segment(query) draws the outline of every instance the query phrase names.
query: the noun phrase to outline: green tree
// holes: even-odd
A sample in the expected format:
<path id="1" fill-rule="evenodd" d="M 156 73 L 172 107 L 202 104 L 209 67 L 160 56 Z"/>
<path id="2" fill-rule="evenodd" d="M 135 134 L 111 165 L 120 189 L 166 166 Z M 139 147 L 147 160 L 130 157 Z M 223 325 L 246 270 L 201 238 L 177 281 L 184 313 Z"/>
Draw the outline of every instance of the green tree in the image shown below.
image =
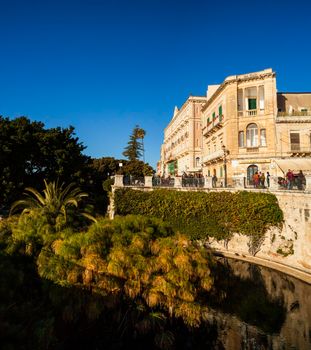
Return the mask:
<path id="1" fill-rule="evenodd" d="M 120 171 L 122 174 L 127 175 L 131 175 L 135 177 L 142 177 L 148 175 L 153 175 L 155 171 L 154 170 L 149 164 L 139 160 L 134 160 L 125 163 Z"/>
<path id="2" fill-rule="evenodd" d="M 45 178 L 50 181 L 58 178 L 66 183 L 75 182 L 79 182 L 82 186 L 88 179 L 87 172 L 90 158 L 82 154 L 85 148 L 79 141 L 75 135 L 73 127 L 63 128 L 58 127 L 56 128 L 46 129 L 43 123 L 39 122 L 32 122 L 27 117 L 22 117 L 11 120 L 7 118 L 0 117 L 0 208 L 7 207 L 20 196 L 24 188 L 37 186 L 42 183 Z"/>
<path id="3" fill-rule="evenodd" d="M 59 185 L 58 181 L 48 182 L 44 179 L 45 188 L 42 194 L 34 188 L 25 188 L 25 198 L 14 202 L 11 208 L 11 214 L 22 209 L 22 215 L 35 212 L 39 212 L 45 216 L 49 224 L 59 231 L 68 222 L 68 211 L 70 207 L 78 208 L 79 204 L 82 200 L 84 198 L 88 197 L 88 194 L 82 191 L 72 183 L 65 187 L 64 184 Z M 85 212 L 81 212 L 81 215 L 91 219 L 95 220 L 91 215 Z"/>
<path id="4" fill-rule="evenodd" d="M 142 150 L 143 156 L 143 162 L 145 162 L 145 155 L 144 142 L 144 138 L 146 134 L 146 131 L 144 129 L 137 127 L 136 130 L 136 134 L 137 138 L 141 139 Z"/>
<path id="5" fill-rule="evenodd" d="M 132 132 L 131 136 L 130 134 L 130 139 L 127 146 L 124 151 L 123 154 L 127 159 L 131 161 L 139 159 L 142 155 L 143 148 L 143 144 L 142 141 L 139 141 L 139 138 L 143 139 L 144 135 L 145 135 L 145 131 L 142 129 L 137 125 L 136 125 Z"/>

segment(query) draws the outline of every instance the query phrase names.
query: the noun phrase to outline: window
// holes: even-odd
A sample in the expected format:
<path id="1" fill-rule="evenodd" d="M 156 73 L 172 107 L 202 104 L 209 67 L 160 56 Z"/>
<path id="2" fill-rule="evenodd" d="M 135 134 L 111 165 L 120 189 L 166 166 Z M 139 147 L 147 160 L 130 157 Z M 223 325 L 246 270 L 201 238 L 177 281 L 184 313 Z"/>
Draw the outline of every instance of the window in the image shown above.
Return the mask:
<path id="1" fill-rule="evenodd" d="M 261 129 L 260 132 L 260 144 L 261 146 L 265 146 L 267 145 L 266 142 L 266 129 Z"/>
<path id="2" fill-rule="evenodd" d="M 214 120 L 216 116 L 215 112 L 213 112 L 212 117 L 213 121 Z"/>
<path id="3" fill-rule="evenodd" d="M 207 121 L 207 126 L 210 122 L 210 118 L 208 116 Z"/>
<path id="4" fill-rule="evenodd" d="M 256 98 L 249 98 L 248 101 L 248 110 L 256 110 L 257 108 L 257 102 Z"/>
<path id="5" fill-rule="evenodd" d="M 264 86 L 259 86 L 258 92 L 259 98 L 259 108 L 260 110 L 264 110 L 265 107 L 264 102 L 265 102 L 264 99 Z"/>
<path id="6" fill-rule="evenodd" d="M 200 167 L 200 157 L 197 157 L 196 160 L 196 167 Z"/>
<path id="7" fill-rule="evenodd" d="M 239 141 L 238 139 L 239 143 L 239 147 L 243 147 L 245 146 L 244 143 L 244 131 L 239 131 Z"/>
<path id="8" fill-rule="evenodd" d="M 220 105 L 219 108 L 219 116 L 222 116 L 222 105 Z"/>
<path id="9" fill-rule="evenodd" d="M 300 149 L 300 134 L 295 132 L 291 132 L 290 135 L 290 141 L 291 147 L 291 151 L 299 151 Z"/>
<path id="10" fill-rule="evenodd" d="M 252 123 L 253 124 L 249 124 L 246 131 L 246 146 L 249 147 L 258 147 L 258 129 L 256 124 Z"/>
<path id="11" fill-rule="evenodd" d="M 243 109 L 243 91 L 242 89 L 238 89 L 238 111 L 242 111 Z"/>
<path id="12" fill-rule="evenodd" d="M 221 165 L 220 170 L 220 177 L 223 177 L 223 167 Z"/>

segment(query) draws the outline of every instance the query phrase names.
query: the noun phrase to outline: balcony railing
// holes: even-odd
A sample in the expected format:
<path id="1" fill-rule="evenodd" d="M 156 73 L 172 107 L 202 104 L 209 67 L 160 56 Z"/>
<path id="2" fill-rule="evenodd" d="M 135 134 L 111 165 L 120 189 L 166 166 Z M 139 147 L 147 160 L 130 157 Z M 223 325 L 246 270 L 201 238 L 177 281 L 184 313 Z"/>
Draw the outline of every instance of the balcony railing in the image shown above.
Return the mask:
<path id="1" fill-rule="evenodd" d="M 212 130 L 216 130 L 215 131 L 223 126 L 224 116 L 222 115 L 218 116 L 216 116 L 212 121 L 207 124 L 206 128 L 203 128 L 203 130 L 204 136 L 208 135 Z"/>
<path id="2" fill-rule="evenodd" d="M 278 112 L 278 116 L 309 116 L 311 115 L 311 111 L 292 111 L 291 113 L 287 112 Z"/>
<path id="3" fill-rule="evenodd" d="M 278 112 L 276 120 L 279 123 L 294 123 L 298 122 L 299 123 L 306 122 L 310 122 L 311 120 L 311 111 L 308 111 L 304 112 L 294 112 L 290 114 L 287 112 Z"/>
<path id="4" fill-rule="evenodd" d="M 253 116 L 262 115 L 266 112 L 265 111 L 264 109 L 254 109 L 252 110 L 239 110 L 238 112 L 238 116 L 241 117 L 246 117 Z"/>
<path id="5" fill-rule="evenodd" d="M 257 114 L 257 110 L 246 110 L 245 112 L 247 116 L 256 116 Z"/>
<path id="6" fill-rule="evenodd" d="M 203 157 L 203 163 L 206 163 L 216 159 L 222 158 L 224 153 L 223 150 L 220 150 L 216 151 L 210 154 Z"/>

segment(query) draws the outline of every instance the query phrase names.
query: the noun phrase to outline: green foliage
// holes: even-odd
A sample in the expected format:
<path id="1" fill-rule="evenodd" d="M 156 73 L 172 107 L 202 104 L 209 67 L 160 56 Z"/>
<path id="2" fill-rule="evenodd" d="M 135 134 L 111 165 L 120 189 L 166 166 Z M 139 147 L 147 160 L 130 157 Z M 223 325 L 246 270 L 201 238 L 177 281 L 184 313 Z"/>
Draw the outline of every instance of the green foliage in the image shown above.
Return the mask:
<path id="1" fill-rule="evenodd" d="M 85 174 L 89 158 L 81 153 L 85 148 L 74 135 L 74 128 L 71 126 L 67 128 L 54 128 L 46 129 L 43 123 L 39 122 L 31 122 L 27 117 L 22 117 L 11 120 L 0 116 L 0 208 L 6 206 L 17 198 L 25 187 L 32 187 L 37 185 L 43 183 L 43 179 L 51 180 L 57 178 L 68 183 L 73 181 L 86 180 Z"/>
<path id="2" fill-rule="evenodd" d="M 149 175 L 153 175 L 155 172 L 154 170 L 149 164 L 139 160 L 133 160 L 125 163 L 121 170 L 120 168 L 119 174 L 130 175 L 134 177 L 141 177 Z"/>
<path id="3" fill-rule="evenodd" d="M 164 309 L 169 312 L 170 316 L 174 315 L 182 318 L 187 325 L 194 326 L 199 326 L 205 308 L 197 303 L 203 290 L 208 292 L 212 285 L 212 279 L 209 267 L 213 262 L 209 251 L 193 244 L 184 236 L 179 234 L 173 235 L 170 227 L 157 219 L 152 219 L 139 216 L 118 217 L 112 221 L 105 218 L 91 226 L 88 231 L 69 235 L 64 235 L 51 245 L 52 250 L 42 249 L 37 261 L 39 274 L 44 278 L 51 279 L 63 286 L 70 285 L 91 287 L 96 292 L 104 295 L 115 294 L 136 300 L 137 298 L 144 302 L 145 306 Z"/>
<path id="4" fill-rule="evenodd" d="M 81 201 L 89 195 L 82 191 L 72 183 L 66 186 L 63 184 L 59 184 L 58 181 L 54 182 L 48 182 L 44 179 L 45 188 L 42 194 L 33 188 L 26 188 L 25 198 L 14 202 L 11 209 L 11 213 L 15 212 L 18 210 L 23 209 L 22 216 L 33 212 L 42 214 L 45 218 L 47 222 L 54 230 L 59 231 L 68 223 L 70 215 L 76 214 L 76 211 L 69 210 L 73 208 L 77 209 Z M 81 215 L 91 220 L 95 221 L 95 218 L 91 216 L 89 212 L 80 212 Z"/>
<path id="5" fill-rule="evenodd" d="M 144 140 L 143 139 L 145 135 L 145 131 L 142 129 L 137 125 L 136 125 L 132 132 L 131 136 L 130 134 L 130 139 L 127 146 L 124 151 L 123 154 L 127 159 L 131 161 L 139 159 L 142 155 L 143 149 L 143 142 L 138 140 L 140 139 Z"/>
<path id="6" fill-rule="evenodd" d="M 137 191 L 129 189 L 120 189 L 115 192 L 115 200 L 116 214 L 120 215 L 137 214 L 160 218 L 172 225 L 174 229 L 186 234 L 192 239 L 204 239 L 212 237 L 218 240 L 229 240 L 234 233 L 250 236 L 250 249 L 255 253 L 262 238 L 269 227 L 281 225 L 283 218 L 283 214 L 278 205 L 276 197 L 272 194 L 260 193 L 253 193 L 244 191 L 240 192 L 212 192 L 208 193 L 200 192 L 183 192 L 163 190 L 156 190 L 149 192 Z"/>

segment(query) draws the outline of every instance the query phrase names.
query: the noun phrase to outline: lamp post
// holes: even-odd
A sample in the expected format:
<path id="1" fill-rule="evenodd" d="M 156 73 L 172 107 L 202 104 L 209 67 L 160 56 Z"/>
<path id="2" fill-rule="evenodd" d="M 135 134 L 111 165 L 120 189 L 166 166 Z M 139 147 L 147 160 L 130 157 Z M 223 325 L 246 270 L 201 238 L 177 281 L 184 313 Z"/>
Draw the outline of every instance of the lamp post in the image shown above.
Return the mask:
<path id="1" fill-rule="evenodd" d="M 227 157 L 227 151 L 225 146 L 223 143 L 222 147 L 223 153 L 223 158 L 224 174 L 224 187 L 227 187 L 227 160 L 226 155 Z"/>

